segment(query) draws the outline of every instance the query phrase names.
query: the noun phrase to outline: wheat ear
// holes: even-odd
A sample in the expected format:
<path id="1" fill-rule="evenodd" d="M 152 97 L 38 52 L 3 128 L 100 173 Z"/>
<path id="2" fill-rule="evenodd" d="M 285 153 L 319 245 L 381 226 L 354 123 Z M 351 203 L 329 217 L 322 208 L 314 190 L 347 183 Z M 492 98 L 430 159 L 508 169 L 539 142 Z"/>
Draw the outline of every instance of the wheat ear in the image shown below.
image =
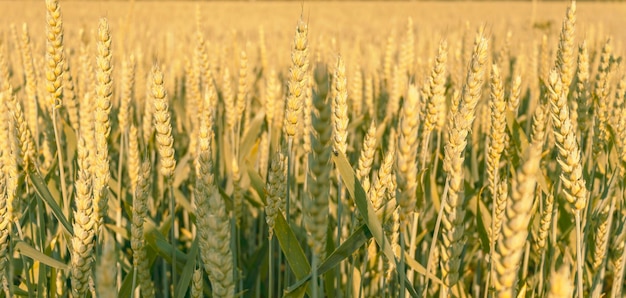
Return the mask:
<path id="1" fill-rule="evenodd" d="M 377 141 L 376 134 L 376 124 L 372 121 L 364 138 L 358 163 L 358 167 L 356 171 L 356 175 L 360 182 L 361 182 L 366 193 L 369 192 L 370 184 L 370 173 L 372 169 L 372 165 L 374 161 L 374 157 L 376 150 L 376 145 Z"/>
<path id="2" fill-rule="evenodd" d="M 72 265 L 70 270 L 72 279 L 72 291 L 74 295 L 83 296 L 87 289 L 87 282 L 92 273 L 93 252 L 96 222 L 94 219 L 93 212 L 91 173 L 89 171 L 89 152 L 86 147 L 84 139 L 80 138 L 78 144 L 78 176 L 74 186 L 76 190 L 75 194 L 76 209 L 74 213 L 74 236 L 72 240 Z"/>
<path id="3" fill-rule="evenodd" d="M 569 87 L 573 77 L 574 71 L 574 54 L 575 48 L 574 44 L 576 15 L 576 2 L 573 0 L 567 10 L 565 18 L 563 21 L 558 44 L 556 66 L 559 72 L 560 77 L 566 93 L 569 93 Z"/>
<path id="4" fill-rule="evenodd" d="M 397 197 L 399 209 L 400 229 L 401 233 L 404 233 L 410 217 L 415 210 L 416 198 L 415 194 L 418 180 L 417 176 L 418 172 L 417 162 L 418 142 L 419 114 L 417 115 L 419 108 L 419 97 L 417 87 L 410 84 L 404 104 L 400 112 L 400 121 L 398 125 L 399 137 L 397 144 L 397 159 L 396 157 L 397 171 L 398 189 L 400 193 Z"/>
<path id="5" fill-rule="evenodd" d="M 495 258 L 495 285 L 497 297 L 516 297 L 516 292 L 515 287 L 517 280 L 519 265 L 521 262 L 528 235 L 528 226 L 530 221 L 535 185 L 536 181 L 535 176 L 539 169 L 539 162 L 541 155 L 540 149 L 536 147 L 530 147 L 526 160 L 520 169 L 518 169 L 517 174 L 512 184 L 512 194 L 506 208 L 505 219 L 502 228 L 502 233 L 497 244 Z"/>
<path id="6" fill-rule="evenodd" d="M 447 175 L 446 187 L 448 188 L 448 194 L 442 203 L 444 207 L 442 222 L 443 248 L 441 258 L 441 266 L 444 283 L 448 289 L 444 288 L 444 293 L 458 282 L 460 265 L 459 259 L 464 246 L 463 235 L 464 228 L 463 223 L 465 215 L 462 198 L 463 168 L 465 149 L 467 145 L 467 136 L 474 120 L 476 105 L 481 95 L 484 72 L 484 66 L 487 54 L 487 41 L 480 31 L 476 38 L 472 58 L 458 109 L 453 115 L 451 121 L 452 125 L 449 129 L 447 143 L 445 147 L 444 170 Z"/>
<path id="7" fill-rule="evenodd" d="M 289 73 L 288 85 L 289 91 L 285 107 L 285 111 L 284 126 L 285 132 L 289 138 L 293 138 L 296 134 L 298 129 L 298 118 L 300 117 L 303 100 L 305 93 L 308 65 L 309 67 L 308 54 L 308 26 L 301 18 L 297 24 L 291 55 L 292 64 Z"/>
<path id="8" fill-rule="evenodd" d="M 164 87 L 163 74 L 157 65 L 152 70 L 153 81 L 152 82 L 152 90 L 154 114 L 154 125 L 156 132 L 156 137 L 157 147 L 160 157 L 160 172 L 169 182 L 173 178 L 176 161 L 174 156 L 175 152 L 173 144 L 172 128 L 166 91 Z"/>
<path id="9" fill-rule="evenodd" d="M 265 208 L 266 215 L 266 219 L 269 229 L 269 238 L 272 239 L 276 215 L 282 212 L 285 195 L 285 187 L 286 173 L 284 164 L 285 158 L 281 152 L 277 152 L 273 154 L 269 172 L 267 186 L 266 185 L 267 195 L 267 204 Z"/>
<path id="10" fill-rule="evenodd" d="M 150 195 L 151 181 L 151 167 L 149 162 L 143 162 L 138 172 L 137 180 L 133 200 L 133 215 L 131 225 L 131 248 L 133 252 L 133 265 L 139 285 L 140 285 L 142 294 L 146 297 L 154 297 L 154 287 L 152 283 L 150 269 L 150 263 L 145 245 L 144 228 L 144 223 L 148 215 L 147 202 Z"/>
<path id="11" fill-rule="evenodd" d="M 608 39 L 602 49 L 594 86 L 593 95 L 596 105 L 595 118 L 596 122 L 595 126 L 598 139 L 597 146 L 594 146 L 595 148 L 594 152 L 602 149 L 608 140 L 609 133 L 607 128 L 608 122 L 609 108 L 608 106 L 610 89 L 612 64 L 613 64 L 613 59 L 612 55 L 613 49 L 610 38 Z"/>
<path id="12" fill-rule="evenodd" d="M 205 103 L 200 126 L 197 156 L 195 161 L 196 177 L 196 186 L 194 194 L 194 202 L 196 206 L 197 232 L 199 239 L 200 255 L 204 264 L 204 268 L 210 279 L 213 287 L 213 295 L 217 297 L 230 297 L 234 295 L 235 287 L 233 276 L 233 257 L 230 248 L 230 224 L 224 203 L 216 188 L 213 174 L 212 149 L 211 143 L 213 138 L 212 128 L 213 124 L 211 105 Z M 213 98 L 215 94 L 210 94 L 204 99 Z M 210 87 L 208 93 L 215 92 Z"/>
<path id="13" fill-rule="evenodd" d="M 10 244 L 10 240 L 13 203 L 16 195 L 17 179 L 17 168 L 10 143 L 12 137 L 10 120 L 7 109 L 6 102 L 6 97 L 11 95 L 3 90 L 0 94 L 0 131 L 0 138 L 6 140 L 0 147 L 0 281 L 6 296 L 10 296 L 9 282 L 11 276 L 7 270 L 10 266 L 9 260 L 11 256 L 9 252 Z"/>
<path id="14" fill-rule="evenodd" d="M 581 156 L 575 132 L 569 116 L 569 109 L 567 103 L 567 93 L 564 89 L 556 71 L 551 71 L 548 81 L 549 83 L 549 94 L 551 106 L 551 112 L 554 135 L 559 154 L 557 160 L 561 169 L 560 179 L 563 186 L 563 192 L 567 201 L 573 205 L 577 231 L 576 235 L 577 269 L 578 274 L 577 281 L 578 297 L 582 297 L 583 285 L 583 267 L 582 231 L 581 214 L 584 210 L 586 206 L 588 193 L 582 172 Z"/>
<path id="15" fill-rule="evenodd" d="M 33 58 L 28 27 L 25 22 L 22 27 L 22 32 L 20 40 L 20 51 L 22 59 L 22 64 L 24 69 L 25 81 L 26 79 L 25 86 L 26 98 L 24 99 L 27 123 L 31 131 L 35 134 L 37 134 L 37 115 L 38 111 L 37 106 L 37 77 L 35 74 L 35 70 L 33 62 Z"/>
<path id="16" fill-rule="evenodd" d="M 580 131 L 582 135 L 587 132 L 589 126 L 590 116 L 589 111 L 590 105 L 588 104 L 589 96 L 589 56 L 587 48 L 587 42 L 584 40 L 578 49 L 578 55 L 576 77 L 576 83 L 574 95 L 574 98 L 576 102 L 577 112 L 577 131 Z"/>
<path id="17" fill-rule="evenodd" d="M 421 126 L 421 130 L 419 134 L 421 150 L 420 157 L 423 164 L 427 157 L 428 152 L 428 144 L 431 134 L 434 129 L 442 129 L 444 121 L 442 121 L 445 116 L 445 95 L 446 71 L 448 52 L 448 45 L 446 40 L 442 40 L 439 45 L 435 62 L 426 83 L 429 91 L 425 100 L 425 117 Z M 425 164 L 420 165 L 425 168 Z"/>
<path id="18" fill-rule="evenodd" d="M 109 119 L 109 115 L 111 111 L 111 98 L 112 94 L 111 85 L 111 74 L 112 70 L 111 59 L 111 37 L 109 31 L 109 26 L 107 20 L 103 18 L 100 20 L 98 32 L 97 78 L 96 93 L 95 124 L 95 138 L 96 142 L 95 161 L 95 167 L 92 174 L 94 178 L 93 186 L 94 206 L 94 212 L 97 217 L 97 230 L 100 230 L 103 226 L 104 219 L 107 215 L 108 199 L 108 182 L 110 177 L 108 149 L 108 139 L 111 129 L 111 124 Z"/>

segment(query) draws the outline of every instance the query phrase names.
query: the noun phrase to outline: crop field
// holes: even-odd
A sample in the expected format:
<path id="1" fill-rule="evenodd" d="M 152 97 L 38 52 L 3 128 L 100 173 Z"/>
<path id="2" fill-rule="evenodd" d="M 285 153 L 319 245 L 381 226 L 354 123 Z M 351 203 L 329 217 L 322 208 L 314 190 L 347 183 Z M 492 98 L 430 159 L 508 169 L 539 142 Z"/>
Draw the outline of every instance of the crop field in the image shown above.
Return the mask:
<path id="1" fill-rule="evenodd" d="M 622 59 L 626 37 L 626 6 L 620 3 L 558 2 L 289 2 L 73 1 L 0 1 L 0 172 L 0 297 L 611 297 L 624 297 L 626 254 L 626 71 Z"/>

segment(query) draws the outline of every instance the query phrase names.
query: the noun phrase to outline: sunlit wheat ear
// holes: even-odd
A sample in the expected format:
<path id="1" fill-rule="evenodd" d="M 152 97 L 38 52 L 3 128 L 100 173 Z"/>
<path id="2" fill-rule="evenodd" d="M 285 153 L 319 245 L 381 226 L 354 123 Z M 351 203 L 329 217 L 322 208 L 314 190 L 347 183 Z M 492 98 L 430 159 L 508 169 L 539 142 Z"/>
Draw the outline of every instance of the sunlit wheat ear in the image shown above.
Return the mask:
<path id="1" fill-rule="evenodd" d="M 508 183 L 506 179 L 503 179 L 498 183 L 498 187 L 493 195 L 493 206 L 494 210 L 492 220 L 493 223 L 490 230 L 491 235 L 490 240 L 493 245 L 494 250 L 495 246 L 500 236 L 500 231 L 504 220 L 505 212 L 507 206 L 508 194 Z"/>
<path id="2" fill-rule="evenodd" d="M 282 207 L 285 197 L 285 179 L 286 181 L 285 172 L 285 158 L 282 153 L 277 152 L 272 155 L 272 159 L 270 167 L 266 189 L 267 193 L 267 204 L 265 208 L 266 215 L 266 219 L 269 229 L 269 238 L 273 238 L 273 231 L 277 214 L 283 212 Z"/>
<path id="3" fill-rule="evenodd" d="M 428 163 L 429 146 L 430 136 L 433 130 L 437 129 L 441 131 L 445 123 L 446 106 L 445 99 L 446 67 L 448 56 L 448 42 L 442 39 L 437 50 L 437 56 L 429 77 L 426 80 L 424 88 L 426 97 L 421 100 L 424 104 L 420 107 L 423 111 L 424 120 L 420 125 L 418 134 L 420 139 L 419 144 L 421 148 L 419 157 L 422 164 L 419 166 L 424 169 Z"/>
<path id="4" fill-rule="evenodd" d="M 306 80 L 307 78 L 306 73 L 309 67 L 308 50 L 308 25 L 304 20 L 300 19 L 297 24 L 291 55 L 292 64 L 290 68 L 288 79 L 288 85 L 289 91 L 286 102 L 285 107 L 284 130 L 288 137 L 292 138 L 296 135 L 298 128 L 298 123 L 305 93 L 305 89 L 307 85 Z"/>
<path id="5" fill-rule="evenodd" d="M 565 18 L 563 21 L 558 44 L 556 66 L 560 76 L 565 92 L 568 93 L 570 84 L 572 80 L 575 68 L 574 67 L 574 55 L 575 47 L 574 42 L 575 34 L 576 12 L 576 2 L 573 0 L 567 10 Z"/>
<path id="6" fill-rule="evenodd" d="M 500 75 L 500 71 L 496 64 L 492 66 L 490 87 L 491 91 L 489 104 L 490 112 L 490 126 L 488 138 L 488 146 L 486 159 L 487 177 L 487 184 L 492 195 L 496 197 L 499 178 L 499 171 L 501 155 L 505 148 L 506 122 L 506 104 L 504 96 L 503 84 Z"/>
<path id="7" fill-rule="evenodd" d="M 112 67 L 111 40 L 108 23 L 106 19 L 102 18 L 99 23 L 97 38 L 98 38 L 98 50 L 96 75 L 97 79 L 96 88 L 96 105 L 94 118 L 95 120 L 95 139 L 96 143 L 95 158 L 95 169 L 92 174 L 94 177 L 93 187 L 94 203 L 94 212 L 98 219 L 97 224 L 97 229 L 100 229 L 107 214 L 108 200 L 108 183 L 110 178 L 108 144 L 108 138 L 111 131 L 111 125 L 109 117 L 111 110 L 112 83 L 111 78 Z"/>
<path id="8" fill-rule="evenodd" d="M 531 138 L 532 145 L 542 149 L 545 142 L 547 128 L 549 117 L 550 107 L 546 105 L 540 105 L 536 107 L 533 116 L 530 139 Z"/>
<path id="9" fill-rule="evenodd" d="M 458 282 L 459 278 L 460 257 L 465 243 L 463 236 L 465 211 L 463 204 L 462 186 L 464 179 L 464 172 L 463 167 L 465 151 L 467 144 L 467 137 L 475 117 L 475 111 L 476 105 L 481 95 L 485 64 L 487 55 L 487 41 L 480 31 L 476 37 L 471 61 L 458 108 L 453 103 L 450 124 L 448 128 L 443 168 L 446 173 L 447 179 L 448 194 L 443 203 L 444 204 L 442 220 L 442 242 L 441 267 L 444 283 L 449 289 Z"/>
<path id="10" fill-rule="evenodd" d="M 19 142 L 20 150 L 20 157 L 21 163 L 25 169 L 30 169 L 30 167 L 36 160 L 35 142 L 27 123 L 21 106 L 11 88 L 7 92 L 8 99 L 7 106 L 8 106 L 14 122 L 15 122 L 15 131 Z"/>
<path id="11" fill-rule="evenodd" d="M 374 210 L 378 210 L 384 206 L 386 202 L 387 187 L 392 184 L 391 181 L 393 174 L 394 167 L 396 156 L 396 136 L 395 131 L 392 130 L 389 136 L 387 147 L 387 152 L 386 152 L 381 165 L 378 170 L 377 177 L 374 181 L 369 193 L 369 198 L 372 203 Z"/>
<path id="12" fill-rule="evenodd" d="M 437 54 L 434 64 L 427 82 L 429 86 L 428 90 L 430 91 L 426 100 L 425 117 L 423 124 L 423 132 L 419 135 L 423 139 L 429 137 L 431 132 L 435 129 L 441 129 L 443 125 L 440 126 L 442 115 L 445 115 L 445 99 L 444 95 L 445 91 L 446 76 L 447 74 L 446 70 L 448 55 L 448 45 L 446 40 L 442 40 L 439 45 Z M 424 140 L 420 144 L 424 145 Z M 422 150 L 427 150 L 426 148 L 422 148 Z"/>
<path id="13" fill-rule="evenodd" d="M 364 138 L 358 163 L 358 167 L 356 171 L 356 176 L 361 182 L 366 193 L 370 192 L 369 191 L 370 185 L 370 173 L 372 169 L 372 165 L 374 161 L 374 157 L 376 150 L 376 145 L 377 141 L 376 136 L 376 124 L 372 121 L 370 124 L 366 134 Z"/>
<path id="14" fill-rule="evenodd" d="M 496 296 L 501 297 L 516 297 L 516 285 L 519 267 L 524 253 L 524 248 L 527 242 L 528 232 L 528 228 L 531 216 L 531 212 L 536 181 L 535 177 L 539 169 L 539 162 L 541 155 L 541 151 L 535 147 L 529 147 L 529 151 L 526 155 L 526 160 L 518 171 L 512 183 L 512 189 L 511 196 L 506 208 L 505 217 L 502 228 L 502 232 L 496 247 L 496 253 L 494 259 L 496 265 L 494 283 L 496 290 Z"/>
<path id="15" fill-rule="evenodd" d="M 156 136 L 155 136 L 160 159 L 160 172 L 169 182 L 173 177 L 176 165 L 174 144 L 174 140 L 172 134 L 172 128 L 170 116 L 168 100 L 164 86 L 163 74 L 158 66 L 152 68 L 152 86 L 151 88 L 153 100 L 154 116 L 154 125 L 156 132 Z"/>
<path id="16" fill-rule="evenodd" d="M 581 157 L 581 153 L 577 142 L 576 133 L 573 129 L 569 115 L 569 109 L 567 105 L 567 92 L 563 91 L 563 86 L 557 74 L 554 70 L 550 72 L 549 81 L 549 87 L 553 130 L 559 154 L 558 159 L 559 164 L 562 171 L 560 178 L 563 184 L 564 194 L 568 202 L 571 203 L 576 210 L 581 210 L 585 208 L 587 200 L 587 191 L 582 173 Z"/>
<path id="17" fill-rule="evenodd" d="M 45 76 L 47 80 L 46 89 L 48 93 L 47 102 L 47 109 L 58 108 L 62 104 L 61 101 L 63 88 L 62 84 L 63 80 L 64 47 L 63 38 L 64 38 L 62 17 L 58 0 L 46 0 L 47 13 L 46 17 L 47 29 L 46 63 L 47 67 Z"/>
<path id="18" fill-rule="evenodd" d="M 343 60 L 340 55 L 338 58 L 334 76 L 336 92 L 336 95 L 333 100 L 333 149 L 345 154 L 347 149 L 348 125 L 349 120 L 348 115 L 348 104 L 347 100 L 348 96 L 346 74 L 346 68 Z"/>

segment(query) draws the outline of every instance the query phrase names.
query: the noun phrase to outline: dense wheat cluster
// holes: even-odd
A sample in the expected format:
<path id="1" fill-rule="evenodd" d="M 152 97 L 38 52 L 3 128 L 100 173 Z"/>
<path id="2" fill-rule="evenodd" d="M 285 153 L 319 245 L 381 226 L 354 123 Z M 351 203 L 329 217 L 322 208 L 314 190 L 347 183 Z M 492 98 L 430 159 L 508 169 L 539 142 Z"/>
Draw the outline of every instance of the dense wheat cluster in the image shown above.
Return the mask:
<path id="1" fill-rule="evenodd" d="M 240 19 L 236 26 L 212 17 L 229 4 L 184 6 L 186 21 L 168 22 L 131 1 L 123 10 L 125 15 L 75 11 L 83 3 L 49 0 L 29 3 L 27 8 L 41 13 L 16 13 L 0 27 L 0 231 L 0 293 L 6 297 L 574 297 L 623 297 L 626 254 L 626 71 L 622 63 L 624 39 L 608 23 L 583 21 L 586 7 L 575 2 L 555 4 L 554 15 L 547 20 L 535 13 L 510 21 L 427 22 L 417 14 L 392 19 L 368 19 L 372 24 L 350 26 L 350 15 L 334 26 L 336 12 L 318 15 L 304 4 L 267 22 L 255 23 L 224 9 L 218 13 Z M 241 7 L 282 5 L 240 3 Z M 136 26 L 135 18 L 152 21 Z M 151 6 L 174 10 L 166 3 Z"/>

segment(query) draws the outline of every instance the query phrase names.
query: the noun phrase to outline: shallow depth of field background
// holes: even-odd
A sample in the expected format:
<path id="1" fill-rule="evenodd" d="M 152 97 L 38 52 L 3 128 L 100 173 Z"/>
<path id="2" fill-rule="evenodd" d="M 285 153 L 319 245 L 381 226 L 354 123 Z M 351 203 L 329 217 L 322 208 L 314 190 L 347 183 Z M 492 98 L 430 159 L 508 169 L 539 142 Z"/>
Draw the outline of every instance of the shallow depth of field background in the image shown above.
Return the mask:
<path id="1" fill-rule="evenodd" d="M 179 295 L 219 297 L 209 264 L 201 264 L 202 245 L 197 238 L 197 177 L 195 171 L 200 131 L 197 120 L 214 113 L 212 152 L 215 194 L 228 217 L 229 245 L 234 250 L 234 289 L 243 297 L 277 297 L 281 295 L 333 297 L 403 297 L 414 292 L 405 290 L 404 273 L 417 292 L 427 297 L 449 294 L 453 297 L 506 297 L 489 280 L 489 233 L 493 203 L 485 175 L 490 134 L 493 63 L 499 64 L 506 100 L 517 75 L 521 78 L 521 105 L 507 112 L 507 146 L 496 167 L 510 197 L 516 194 L 515 184 L 529 155 L 521 148 L 529 147 L 535 109 L 540 103 L 548 108 L 552 88 L 547 71 L 554 67 L 562 24 L 569 2 L 343 2 L 61 1 L 65 50 L 76 86 L 77 105 L 83 105 L 85 96 L 98 82 L 84 82 L 82 58 L 91 59 L 91 67 L 97 72 L 96 39 L 100 17 L 108 20 L 112 42 L 112 128 L 108 143 L 110 169 L 109 206 L 103 233 L 115 239 L 115 281 L 107 286 L 112 297 L 140 292 L 132 289 L 134 272 L 130 238 L 135 194 L 130 192 L 127 127 L 119 127 L 118 120 L 124 87 L 122 73 L 131 55 L 136 63 L 129 121 L 140 129 L 139 154 L 152 165 L 145 242 L 150 262 L 149 276 L 159 298 Z M 601 149 L 585 147 L 597 139 L 594 119 L 576 137 L 584 142 L 581 162 L 589 193 L 581 234 L 575 230 L 572 208 L 563 198 L 564 186 L 552 122 L 546 121 L 548 138 L 537 149 L 543 153 L 537 178 L 532 214 L 528 214 L 528 235 L 513 292 L 528 297 L 571 297 L 573 287 L 579 297 L 611 295 L 619 270 L 626 233 L 625 197 L 626 143 L 619 137 L 626 137 L 620 117 L 626 117 L 626 75 L 621 58 L 626 40 L 626 4 L 581 2 L 577 3 L 572 68 L 576 78 L 578 47 L 585 39 L 591 56 L 586 94 L 591 112 L 596 106 L 596 83 L 602 48 L 610 37 L 612 50 L 608 97 L 611 133 Z M 420 147 L 412 164 L 420 166 L 411 219 L 416 218 L 416 233 L 405 235 L 407 242 L 415 241 L 414 260 L 403 261 L 394 246 L 397 262 L 407 270 L 394 271 L 372 238 L 370 222 L 361 226 L 354 201 L 371 199 L 375 194 L 353 195 L 360 188 L 343 180 L 357 165 L 370 122 L 379 125 L 370 183 L 376 184 L 387 154 L 402 148 L 390 147 L 404 122 L 405 105 L 411 89 L 425 100 L 430 92 L 422 88 L 430 76 L 441 40 L 447 40 L 444 113 L 448 118 L 454 92 L 464 90 L 476 34 L 481 30 L 488 45 L 475 121 L 470 130 L 461 171 L 465 214 L 460 276 L 449 289 L 443 285 L 441 264 L 426 265 L 426 259 L 442 257 L 430 249 L 447 179 L 452 175 L 443 168 L 450 119 L 432 133 L 424 157 Z M 321 157 L 304 149 L 303 133 L 296 136 L 290 153 L 281 123 L 267 123 L 265 117 L 271 78 L 280 88 L 274 109 L 284 109 L 283 102 L 288 101 L 294 34 L 299 23 L 308 25 L 308 69 L 318 81 L 307 84 L 309 100 L 328 91 L 326 106 L 334 108 L 335 84 L 339 59 L 345 63 L 349 118 L 346 159 L 338 153 L 324 165 L 328 167 L 328 240 L 337 241 L 337 193 L 343 205 L 341 242 L 353 245 L 339 249 L 328 264 L 313 257 L 310 229 L 306 226 L 309 165 Z M 61 228 L 49 206 L 35 216 L 49 224 L 39 232 L 24 214 L 25 234 L 11 260 L 12 292 L 22 296 L 73 297 L 69 270 L 57 271 L 54 267 L 70 269 L 72 236 Z M 28 24 L 40 97 L 46 94 L 46 6 L 44 1 L 0 1 L 0 42 L 16 101 L 25 102 L 25 75 L 19 49 L 10 29 L 13 24 L 20 36 L 23 22 Z M 72 127 L 64 106 L 58 116 L 62 147 L 36 148 L 37 163 L 51 166 L 39 169 L 50 193 L 70 223 L 74 223 L 74 184 L 77 178 L 77 132 Z M 174 180 L 168 182 L 159 171 L 161 161 L 149 118 L 155 65 L 163 72 L 177 163 Z M 282 224 L 274 239 L 269 240 L 264 205 L 270 186 L 267 166 L 278 150 L 291 160 L 293 168 L 285 171 L 292 203 L 291 223 Z M 234 138 L 227 129 L 226 93 L 235 96 L 244 79 L 246 108 L 238 123 L 244 124 Z M 556 219 L 550 219 L 548 243 L 538 255 L 535 246 L 544 204 L 548 196 L 554 195 Z M 21 178 L 17 196 L 35 208 L 44 208 L 34 203 L 41 195 L 27 185 L 35 170 L 18 165 Z M 395 68 L 401 63 L 409 19 L 413 25 L 413 62 L 397 74 Z M 298 275 L 308 274 L 309 264 L 327 266 L 317 282 L 297 289 Z M 380 224 L 387 237 L 398 243 L 398 229 L 390 206 Z M 40 116 L 36 144 L 51 143 L 50 116 Z M 208 72 L 215 86 L 215 110 L 197 110 L 208 89 Z M 104 236 L 94 241 L 93 266 L 102 264 L 106 251 Z M 606 240 L 601 272 L 592 265 L 598 237 Z M 373 82 L 372 111 L 367 109 L 364 82 L 354 83 L 356 75 Z M 198 35 L 203 35 L 207 65 L 200 65 Z M 235 219 L 234 205 L 243 197 L 243 219 Z M 392 95 L 398 96 L 397 111 L 385 112 Z M 67 181 L 70 197 L 62 199 L 60 178 Z M 170 198 L 175 204 L 173 235 L 170 230 Z M 573 107 L 577 79 L 573 79 L 568 99 Z M 583 244 L 585 259 L 577 260 L 576 245 Z M 433 275 L 427 288 L 423 272 L 428 267 Z M 385 193 L 386 204 L 402 192 Z M 326 248 L 326 258 L 337 249 L 332 242 Z M 574 280 L 580 264 L 585 281 Z M 39 113 L 46 113 L 45 100 L 39 99 Z M 396 180 L 388 178 L 387 188 L 398 187 Z M 62 165 L 55 164 L 59 153 L 66 159 Z M 438 235 L 435 248 L 446 249 Z M 178 257 L 176 269 L 172 269 L 172 254 Z M 191 95 L 193 78 L 199 93 Z M 596 232 L 608 226 L 608 236 Z M 58 167 L 65 169 L 65 177 L 59 177 Z M 393 163 L 393 175 L 398 175 L 398 164 Z M 101 273 L 90 267 L 94 279 Z M 301 257 L 299 266 L 288 263 Z M 248 67 L 241 72 L 242 59 Z M 362 113 L 353 112 L 358 103 Z"/>

